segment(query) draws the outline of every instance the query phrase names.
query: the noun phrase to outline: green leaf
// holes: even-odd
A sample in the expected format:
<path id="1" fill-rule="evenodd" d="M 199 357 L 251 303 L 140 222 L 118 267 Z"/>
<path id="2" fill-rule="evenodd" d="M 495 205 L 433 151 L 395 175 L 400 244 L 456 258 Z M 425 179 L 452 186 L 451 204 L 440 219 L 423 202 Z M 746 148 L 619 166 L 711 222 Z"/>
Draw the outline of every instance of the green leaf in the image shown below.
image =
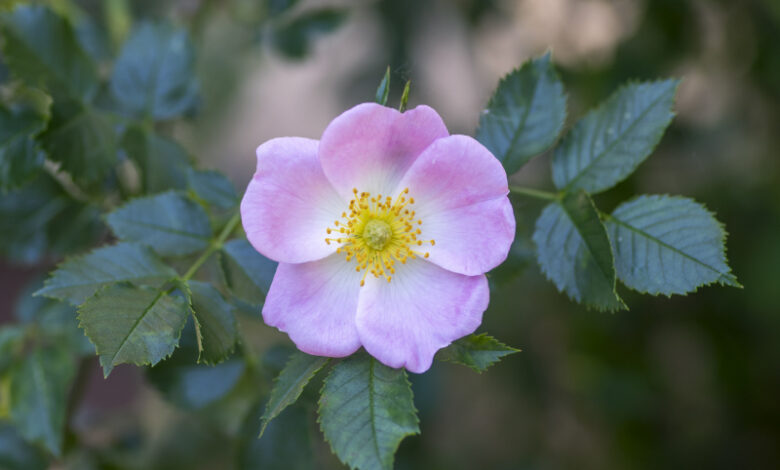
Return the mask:
<path id="1" fill-rule="evenodd" d="M 270 424 L 264 434 L 262 440 L 257 438 L 259 432 L 261 407 L 257 407 L 254 411 L 248 415 L 243 428 L 239 444 L 237 470 L 308 470 L 316 468 L 310 433 L 310 426 L 311 418 L 306 408 L 300 405 L 294 405 Z"/>
<path id="2" fill-rule="evenodd" d="M 630 84 L 618 90 L 596 109 L 591 111 L 577 123 L 556 149 L 552 163 L 552 174 L 555 185 L 562 189 L 583 189 L 591 193 L 596 193 L 610 188 L 630 175 L 637 167 L 654 149 L 674 115 L 672 109 L 679 80 L 669 80 Z"/>
<path id="3" fill-rule="evenodd" d="M 88 106 L 72 101 L 67 102 L 56 102 L 52 108 L 52 117 L 48 127 L 40 137 L 41 144 L 51 160 L 61 163 L 61 169 L 67 172 L 77 181 L 90 183 L 102 179 L 117 162 L 117 145 L 111 116 Z"/>
<path id="4" fill-rule="evenodd" d="M 730 271 L 725 254 L 725 232 L 722 226 L 706 208 L 691 199 L 661 195 L 643 195 L 620 205 L 607 220 L 607 228 L 614 247 L 617 273 L 620 280 L 634 290 L 655 295 L 683 294 L 694 291 L 697 287 L 715 282 L 730 286 L 741 287 L 736 278 Z"/>
<path id="5" fill-rule="evenodd" d="M 177 272 L 165 264 L 147 247 L 130 243 L 120 243 L 116 245 L 101 247 L 85 255 L 71 258 L 60 264 L 46 281 L 43 287 L 34 294 L 41 295 L 66 301 L 74 305 L 80 305 L 100 288 L 109 284 L 124 281 L 142 284 L 158 285 L 177 276 Z"/>
<path id="6" fill-rule="evenodd" d="M 270 421 L 279 415 L 283 410 L 297 401 L 306 386 L 318 371 L 322 369 L 328 362 L 328 358 L 309 355 L 301 352 L 295 352 L 291 356 L 284 368 L 275 380 L 268 402 L 261 418 L 262 423 L 258 434 L 261 438 Z"/>
<path id="7" fill-rule="evenodd" d="M 131 126 L 125 133 L 122 139 L 122 146 L 128 157 L 137 162 L 140 170 L 143 190 L 147 195 L 173 189 L 184 190 L 187 185 L 187 173 L 191 166 L 191 159 L 186 150 L 176 142 L 148 131 L 138 126 Z"/>
<path id="8" fill-rule="evenodd" d="M 537 259 L 542 270 L 548 278 L 554 282 L 557 288 L 576 301 L 600 310 L 618 310 L 626 307 L 615 291 L 615 269 L 611 247 L 606 231 L 590 198 L 583 190 L 565 196 L 559 202 L 548 204 L 537 221 L 533 239 L 537 249 Z"/>
<path id="9" fill-rule="evenodd" d="M 384 106 L 386 105 L 389 97 L 390 83 L 390 75 L 391 71 L 390 66 L 388 66 L 384 75 L 376 92 L 376 102 Z"/>
<path id="10" fill-rule="evenodd" d="M 29 181 L 42 166 L 45 156 L 37 147 L 33 139 L 45 126 L 48 118 L 46 114 L 38 112 L 34 107 L 22 104 L 8 108 L 0 102 L 0 194 L 10 189 L 16 188 Z"/>
<path id="11" fill-rule="evenodd" d="M 23 348 L 26 332 L 24 327 L 17 325 L 5 325 L 0 330 L 0 375 L 10 366 L 11 366 L 21 353 Z"/>
<path id="12" fill-rule="evenodd" d="M 115 64 L 110 84 L 111 93 L 124 111 L 138 117 L 148 117 L 158 120 L 165 120 L 186 114 L 194 110 L 199 101 L 199 86 L 195 71 L 195 58 L 193 46 L 185 30 L 177 29 L 167 24 L 156 24 L 145 22 L 136 28 L 125 43 Z"/>
<path id="13" fill-rule="evenodd" d="M 231 359 L 214 366 L 192 364 L 192 359 L 187 358 L 187 362 L 171 358 L 148 370 L 147 376 L 152 384 L 163 393 L 168 400 L 180 407 L 190 410 L 200 410 L 218 401 L 234 389 L 244 373 L 246 367 L 242 360 Z"/>
<path id="14" fill-rule="evenodd" d="M 0 197 L 0 254 L 8 260 L 19 263 L 37 263 L 52 255 L 59 256 L 84 249 L 94 244 L 97 238 L 103 230 L 98 209 L 94 207 L 72 200 L 48 174 L 40 174 L 37 178 L 21 188 L 9 192 Z"/>
<path id="15" fill-rule="evenodd" d="M 75 363 L 66 350 L 47 348 L 33 351 L 9 373 L 10 389 L 9 397 L 11 413 L 11 420 L 25 439 L 43 445 L 48 451 L 57 456 L 61 455 L 65 423 L 67 398 L 72 379 L 75 375 Z"/>
<path id="16" fill-rule="evenodd" d="M 155 364 L 172 353 L 179 341 L 180 334 L 191 311 L 187 301 L 182 297 L 172 295 L 161 290 L 124 283 L 120 283 L 104 287 L 79 307 L 79 315 L 80 325 L 96 347 L 105 376 L 109 375 L 115 365 L 126 363 L 132 363 L 138 365 Z"/>
<path id="17" fill-rule="evenodd" d="M 44 470 L 48 468 L 48 464 L 45 458 L 40 451 L 23 440 L 12 426 L 4 424 L 0 424 L 0 467 L 4 470 Z"/>
<path id="18" fill-rule="evenodd" d="M 547 53 L 539 58 L 530 60 L 503 78 L 500 82 L 481 117 L 476 138 L 492 152 L 502 163 L 509 174 L 516 172 L 533 157 L 541 153 L 554 143 L 562 128 L 566 117 L 566 98 L 563 85 L 558 77 L 551 60 L 551 54 Z"/>
<path id="19" fill-rule="evenodd" d="M 3 51 L 4 59 L 16 76 L 30 85 L 44 87 L 57 97 L 62 96 L 84 101 L 90 99 L 97 89 L 98 83 L 97 69 L 87 54 L 82 48 L 70 23 L 44 6 L 21 6 L 13 11 L 0 16 L 0 27 L 4 40 Z"/>
<path id="20" fill-rule="evenodd" d="M 319 36 L 333 32 L 340 26 L 347 16 L 345 10 L 341 9 L 327 8 L 308 12 L 298 17 L 291 22 L 275 28 L 272 35 L 272 41 L 277 50 L 290 58 L 299 59 L 304 57 L 309 52 L 312 42 Z"/>
<path id="21" fill-rule="evenodd" d="M 241 239 L 235 239 L 225 243 L 222 251 L 224 255 L 221 260 L 224 275 L 228 286 L 234 295 L 255 305 L 262 303 L 269 289 L 278 264 L 266 258 L 255 250 L 248 241 Z"/>
<path id="22" fill-rule="evenodd" d="M 167 192 L 155 196 L 135 199 L 110 213 L 106 219 L 117 237 L 125 241 L 137 242 L 147 245 L 159 254 L 165 256 L 174 256 L 183 255 L 206 249 L 209 245 L 212 232 L 207 214 L 197 203 L 175 192 Z"/>
<path id="23" fill-rule="evenodd" d="M 266 5 L 267 3 L 268 12 L 271 17 L 276 17 L 287 11 L 300 1 L 298 0 L 267 0 Z"/>
<path id="24" fill-rule="evenodd" d="M 217 171 L 197 170 L 190 168 L 188 172 L 188 182 L 190 190 L 194 193 L 196 197 L 210 204 L 223 209 L 229 209 L 238 205 L 239 201 L 239 197 L 234 186 L 227 177 Z"/>
<path id="25" fill-rule="evenodd" d="M 337 364 L 325 381 L 319 404 L 319 420 L 321 428 L 334 453 L 349 467 L 364 470 L 382 469 L 389 470 L 393 468 L 394 455 L 402 439 L 407 436 L 419 433 L 418 419 L 414 405 L 411 386 L 403 369 L 390 369 L 366 354 L 359 353 Z"/>
<path id="26" fill-rule="evenodd" d="M 437 359 L 467 366 L 480 373 L 485 371 L 489 367 L 505 356 L 519 352 L 521 350 L 505 345 L 487 334 L 484 333 L 480 334 L 473 334 L 455 341 L 449 346 L 441 350 L 437 355 Z"/>
<path id="27" fill-rule="evenodd" d="M 225 360 L 233 351 L 238 338 L 237 324 L 232 305 L 227 302 L 219 291 L 210 284 L 197 281 L 188 281 L 191 296 L 194 315 L 196 332 L 198 339 L 199 353 L 198 362 L 209 364 L 216 364 Z"/>
<path id="28" fill-rule="evenodd" d="M 42 280 L 36 280 L 24 289 L 20 295 L 14 309 L 15 316 L 19 319 L 21 323 L 26 325 L 35 324 L 35 333 L 40 333 L 44 340 L 61 344 L 80 356 L 90 356 L 94 354 L 94 348 L 78 325 L 76 309 L 69 304 L 51 299 L 33 296 L 33 292 L 42 286 Z"/>

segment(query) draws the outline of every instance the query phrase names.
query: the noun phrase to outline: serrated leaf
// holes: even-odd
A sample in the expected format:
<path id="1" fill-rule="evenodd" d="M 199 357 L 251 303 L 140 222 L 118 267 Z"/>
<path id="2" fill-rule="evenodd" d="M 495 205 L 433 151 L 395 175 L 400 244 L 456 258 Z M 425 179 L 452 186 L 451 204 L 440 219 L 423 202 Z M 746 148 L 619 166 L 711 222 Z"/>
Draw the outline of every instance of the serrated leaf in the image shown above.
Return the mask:
<path id="1" fill-rule="evenodd" d="M 139 117 L 148 117 L 158 120 L 164 120 L 180 116 L 192 111 L 199 103 L 199 86 L 194 69 L 195 61 L 194 50 L 186 31 L 167 24 L 156 24 L 145 22 L 136 28 L 123 46 L 114 68 L 110 83 L 111 92 L 123 110 L 132 115 Z"/>
<path id="2" fill-rule="evenodd" d="M 191 159 L 186 150 L 176 142 L 136 126 L 131 126 L 124 134 L 121 144 L 128 157 L 137 162 L 141 173 L 141 179 L 143 190 L 147 195 L 173 189 L 184 190 L 187 185 L 187 173 L 191 166 Z"/>
<path id="3" fill-rule="evenodd" d="M 75 373 L 75 365 L 73 359 L 66 350 L 60 349 L 49 348 L 34 350 L 9 373 L 11 420 L 16 426 L 20 434 L 29 441 L 41 444 L 50 452 L 56 456 L 61 454 L 62 449 L 68 391 Z"/>
<path id="4" fill-rule="evenodd" d="M 539 58 L 530 60 L 503 78 L 500 82 L 481 117 L 476 137 L 485 146 L 502 162 L 508 174 L 512 174 L 518 170 L 533 157 L 543 152 L 555 142 L 563 126 L 566 116 L 566 97 L 563 86 L 555 71 L 549 52 Z"/>
<path id="5" fill-rule="evenodd" d="M 98 208 L 72 200 L 48 174 L 40 174 L 37 178 L 19 189 L 8 192 L 0 197 L 0 253 L 8 260 L 18 263 L 37 263 L 51 255 L 60 255 L 81 250 L 93 245 L 103 229 Z"/>
<path id="6" fill-rule="evenodd" d="M 612 250 L 606 231 L 590 198 L 583 190 L 572 194 L 567 194 L 559 202 L 548 204 L 537 221 L 533 239 L 537 249 L 537 259 L 542 270 L 548 278 L 554 282 L 557 288 L 576 301 L 601 310 L 618 310 L 626 307 L 615 291 L 615 271 Z"/>
<path id="7" fill-rule="evenodd" d="M 131 243 L 120 243 L 116 245 L 101 247 L 85 255 L 67 259 L 56 269 L 35 294 L 67 301 L 73 305 L 80 305 L 100 288 L 118 282 L 128 282 L 151 285 L 158 285 L 177 276 L 177 272 L 161 261 L 149 248 Z"/>
<path id="8" fill-rule="evenodd" d="M 227 302 L 219 291 L 210 284 L 197 281 L 188 281 L 191 296 L 194 315 L 196 332 L 198 340 L 199 352 L 198 362 L 209 364 L 216 364 L 226 359 L 233 351 L 238 338 L 237 325 L 233 306 Z"/>
<path id="9" fill-rule="evenodd" d="M 736 278 L 730 271 L 725 254 L 725 232 L 722 226 L 708 210 L 691 199 L 658 195 L 644 195 L 620 205 L 607 220 L 607 228 L 614 247 L 617 273 L 620 280 L 627 286 L 638 291 L 655 295 L 685 294 L 694 291 L 697 287 L 715 282 L 736 287 L 741 287 Z"/>
<path id="10" fill-rule="evenodd" d="M 228 286 L 234 295 L 255 305 L 263 302 L 270 286 L 276 270 L 277 264 L 258 253 L 245 239 L 233 239 L 223 245 L 223 254 L 221 261 L 224 275 Z"/>
<path id="11" fill-rule="evenodd" d="M 42 86 L 57 96 L 63 96 L 83 101 L 88 100 L 94 95 L 98 85 L 97 69 L 87 54 L 82 48 L 70 23 L 44 6 L 20 6 L 13 11 L 0 16 L 0 27 L 4 40 L 3 52 L 4 58 L 15 75 L 30 85 Z"/>
<path id="12" fill-rule="evenodd" d="M 505 345 L 487 334 L 483 333 L 481 334 L 473 334 L 455 341 L 449 346 L 439 351 L 437 355 L 437 359 L 451 362 L 467 366 L 480 373 L 485 371 L 489 367 L 505 356 L 519 352 L 521 350 Z"/>
<path id="13" fill-rule="evenodd" d="M 258 437 L 262 407 L 257 407 L 245 420 L 239 444 L 237 463 L 237 470 L 308 470 L 316 468 L 310 434 L 310 424 L 311 418 L 306 408 L 300 405 L 292 405 L 286 412 L 271 423 L 261 439 Z"/>
<path id="14" fill-rule="evenodd" d="M 304 57 L 309 52 L 312 42 L 319 36 L 333 32 L 340 26 L 347 16 L 345 9 L 326 8 L 308 12 L 285 24 L 280 25 L 273 30 L 272 41 L 277 50 L 290 58 L 299 59 Z"/>
<path id="15" fill-rule="evenodd" d="M 277 417 L 283 410 L 297 401 L 306 386 L 318 371 L 328 363 L 328 358 L 313 356 L 297 351 L 291 355 L 284 368 L 276 378 L 268 401 L 261 419 L 261 425 L 258 437 L 262 437 L 264 432 L 270 421 Z"/>
<path id="16" fill-rule="evenodd" d="M 206 249 L 210 243 L 211 231 L 208 215 L 197 203 L 175 192 L 167 192 L 154 196 L 135 199 L 112 212 L 106 218 L 114 233 L 122 240 L 141 243 L 150 247 L 159 254 L 165 256 L 183 255 Z"/>
<path id="17" fill-rule="evenodd" d="M 9 108 L 0 103 L 0 194 L 10 189 L 18 187 L 30 180 L 35 173 L 42 167 L 45 157 L 32 138 L 46 126 L 47 115 L 38 112 L 32 107 L 23 104 Z"/>
<path id="18" fill-rule="evenodd" d="M 228 209 L 237 206 L 239 201 L 239 197 L 234 186 L 226 176 L 216 171 L 200 170 L 196 170 L 191 167 L 188 171 L 188 184 L 190 189 L 197 197 L 206 202 L 222 209 Z"/>
<path id="19" fill-rule="evenodd" d="M 61 169 L 67 172 L 76 180 L 90 183 L 102 179 L 117 162 L 117 145 L 111 117 L 100 111 L 73 101 L 56 102 L 52 108 L 52 117 L 46 130 L 40 136 L 41 145 L 51 160 L 61 163 Z"/>
<path id="20" fill-rule="evenodd" d="M 349 467 L 364 470 L 392 470 L 394 454 L 404 437 L 420 433 L 411 386 L 403 369 L 393 369 L 383 365 L 365 353 L 359 353 L 337 364 L 325 380 L 318 408 L 320 426 L 334 453 Z"/>
<path id="21" fill-rule="evenodd" d="M 670 79 L 656 82 L 633 83 L 619 89 L 600 106 L 590 112 L 574 126 L 555 151 L 552 163 L 552 177 L 557 188 L 569 190 L 583 189 L 591 193 L 596 193 L 610 188 L 630 175 L 637 167 L 654 149 L 674 115 L 672 110 L 675 94 L 679 81 Z"/>
<path id="22" fill-rule="evenodd" d="M 45 470 L 48 466 L 48 462 L 39 450 L 34 447 L 23 440 L 12 426 L 5 424 L 0 424 L 0 467 L 4 470 Z"/>
<path id="23" fill-rule="evenodd" d="M 103 288 L 79 307 L 79 321 L 86 334 L 96 347 L 105 376 L 109 375 L 114 366 L 124 363 L 130 363 L 138 365 L 154 365 L 172 353 L 179 341 L 180 334 L 191 311 L 187 301 L 183 298 L 157 289 L 123 283 L 118 283 Z"/>

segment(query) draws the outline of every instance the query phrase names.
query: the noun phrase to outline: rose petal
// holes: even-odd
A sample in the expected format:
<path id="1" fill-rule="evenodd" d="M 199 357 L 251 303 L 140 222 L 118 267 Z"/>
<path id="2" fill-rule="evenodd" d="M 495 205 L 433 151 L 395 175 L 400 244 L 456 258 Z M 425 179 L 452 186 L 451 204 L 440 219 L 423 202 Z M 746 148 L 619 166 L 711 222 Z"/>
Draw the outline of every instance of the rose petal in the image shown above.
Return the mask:
<path id="1" fill-rule="evenodd" d="M 317 159 L 318 142 L 310 139 L 296 138 L 278 138 L 266 142 L 257 149 L 257 171 L 250 182 L 241 204 L 242 222 L 249 241 L 260 253 L 273 260 L 285 263 L 298 263 L 320 259 L 335 251 L 336 244 L 325 244 L 326 231 L 348 205 L 335 191 L 324 175 Z"/>
<path id="2" fill-rule="evenodd" d="M 365 103 L 354 107 L 334 119 L 324 132 L 320 141 L 319 158 L 325 174 L 342 197 L 351 199 L 353 187 L 374 194 L 389 195 L 419 154 L 435 140 L 449 135 L 445 125 L 437 113 L 430 107 L 420 106 L 402 113 L 394 109 L 372 103 Z"/>
<path id="3" fill-rule="evenodd" d="M 356 320 L 359 337 L 366 350 L 385 365 L 396 368 L 405 367 L 411 372 L 422 373 L 430 367 L 435 353 L 455 340 L 473 332 L 481 323 L 482 315 L 488 306 L 489 294 L 487 280 L 484 275 L 466 276 L 448 271 L 421 259 L 415 259 L 398 266 L 391 282 L 369 275 L 361 292 Z"/>
<path id="4" fill-rule="evenodd" d="M 398 189 L 409 188 L 408 195 L 416 201 L 410 208 L 416 210 L 416 218 L 422 222 L 420 240 L 435 240 L 435 247 L 425 244 L 418 251 L 431 253 L 429 260 L 448 270 L 467 275 L 481 274 L 495 267 L 505 260 L 515 235 L 515 221 L 511 205 L 507 197 L 508 191 L 507 176 L 499 161 L 483 146 L 471 137 L 455 135 L 436 141 L 418 157 L 399 184 Z"/>
<path id="5" fill-rule="evenodd" d="M 287 333 L 299 349 L 307 354 L 332 357 L 343 357 L 351 354 L 361 347 L 355 324 L 355 319 L 362 275 L 354 270 L 354 263 L 346 263 L 343 254 L 334 254 L 324 259 L 307 263 L 295 264 L 280 263 L 278 267 L 264 305 L 262 313 L 265 323 Z"/>

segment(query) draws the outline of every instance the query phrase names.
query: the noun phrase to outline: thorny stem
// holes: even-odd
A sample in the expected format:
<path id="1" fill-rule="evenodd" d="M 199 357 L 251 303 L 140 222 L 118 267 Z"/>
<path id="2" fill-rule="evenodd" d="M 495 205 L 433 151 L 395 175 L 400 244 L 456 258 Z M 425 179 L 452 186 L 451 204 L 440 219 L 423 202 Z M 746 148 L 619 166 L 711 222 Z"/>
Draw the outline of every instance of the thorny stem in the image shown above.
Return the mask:
<path id="1" fill-rule="evenodd" d="M 227 238 L 233 231 L 240 221 L 240 213 L 236 212 L 224 226 L 217 238 L 212 241 L 209 246 L 195 262 L 190 267 L 181 279 L 183 281 L 187 281 L 191 279 L 197 271 L 213 253 L 221 248 Z"/>
<path id="2" fill-rule="evenodd" d="M 555 193 L 528 188 L 517 186 L 509 186 L 510 192 L 517 194 L 526 196 L 538 199 L 550 201 L 558 201 L 561 197 L 561 193 Z"/>

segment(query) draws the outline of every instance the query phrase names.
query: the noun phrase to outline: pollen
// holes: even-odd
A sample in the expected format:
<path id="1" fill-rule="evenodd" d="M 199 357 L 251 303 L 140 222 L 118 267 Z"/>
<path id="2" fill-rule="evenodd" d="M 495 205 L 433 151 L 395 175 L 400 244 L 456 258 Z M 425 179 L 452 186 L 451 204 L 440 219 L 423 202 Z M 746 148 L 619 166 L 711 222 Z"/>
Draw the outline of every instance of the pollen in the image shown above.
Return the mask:
<path id="1" fill-rule="evenodd" d="M 355 188 L 347 211 L 343 212 L 341 219 L 334 221 L 333 226 L 325 229 L 327 235 L 335 234 L 325 238 L 326 243 L 339 245 L 336 252 L 345 254 L 346 262 L 356 262 L 355 271 L 364 272 L 359 285 L 365 285 L 365 279 L 370 272 L 375 278 L 383 278 L 390 283 L 399 263 L 403 265 L 411 258 L 429 258 L 429 252 L 419 251 L 419 247 L 425 244 L 435 245 L 434 240 L 421 240 L 423 223 L 410 208 L 415 202 L 414 198 L 408 197 L 409 189 L 404 189 L 394 198 L 390 196 L 378 194 L 374 196 L 368 192 L 360 192 Z"/>

